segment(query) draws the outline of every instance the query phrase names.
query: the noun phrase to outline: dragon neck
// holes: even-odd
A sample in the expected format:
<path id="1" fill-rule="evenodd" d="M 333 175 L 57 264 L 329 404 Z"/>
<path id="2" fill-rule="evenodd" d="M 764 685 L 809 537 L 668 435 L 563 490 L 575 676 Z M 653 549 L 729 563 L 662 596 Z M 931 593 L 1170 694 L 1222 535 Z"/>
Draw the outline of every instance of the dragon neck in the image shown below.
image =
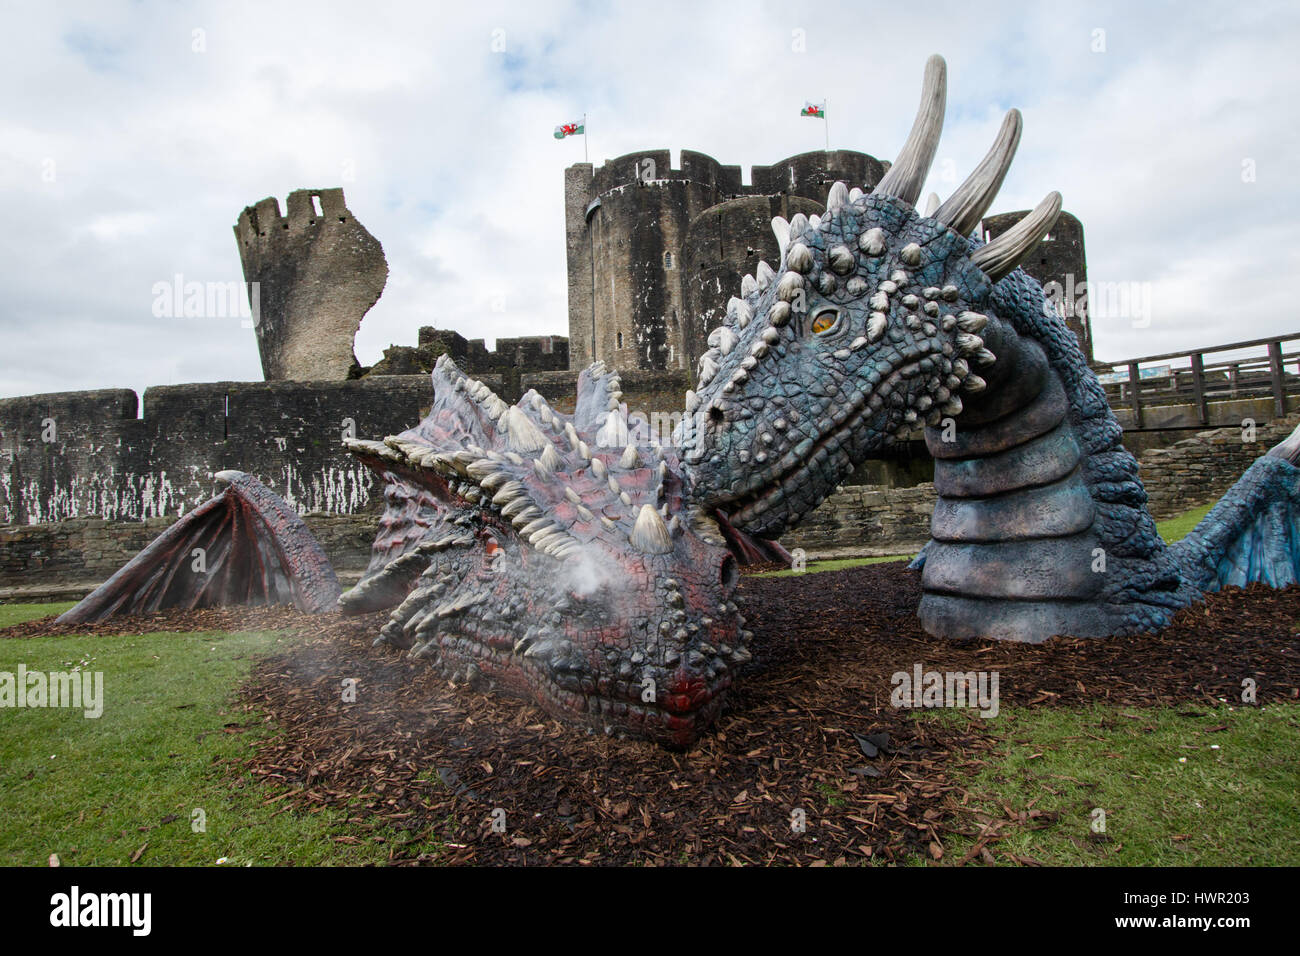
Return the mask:
<path id="1" fill-rule="evenodd" d="M 1103 636 L 1159 625 L 1182 603 L 1177 571 L 1148 514 L 1135 459 L 1119 444 L 1120 432 L 1099 385 L 1064 326 L 1016 298 L 1004 304 L 985 332 L 985 341 L 997 360 L 980 371 L 988 386 L 966 399 L 961 413 L 926 429 L 927 446 L 935 459 L 936 506 L 923 571 L 922 623 L 930 633 L 958 639 L 982 636 L 1038 643 L 1056 634 Z"/>

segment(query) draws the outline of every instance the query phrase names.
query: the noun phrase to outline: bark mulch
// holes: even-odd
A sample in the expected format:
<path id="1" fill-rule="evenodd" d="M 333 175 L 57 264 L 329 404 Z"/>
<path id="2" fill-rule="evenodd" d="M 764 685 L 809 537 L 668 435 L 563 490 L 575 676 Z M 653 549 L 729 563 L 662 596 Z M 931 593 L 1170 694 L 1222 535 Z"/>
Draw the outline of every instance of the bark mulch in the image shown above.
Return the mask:
<path id="1" fill-rule="evenodd" d="M 938 723 L 890 706 L 893 673 L 922 670 L 998 672 L 1001 706 L 1075 706 L 1096 702 L 1133 707 L 1240 700 L 1242 678 L 1256 680 L 1261 701 L 1300 698 L 1300 589 L 1229 589 L 1183 611 L 1162 634 L 1095 641 L 1058 638 L 1036 646 L 977 641 L 961 644 L 929 638 L 916 621 L 920 576 L 897 563 L 779 578 L 743 578 L 746 612 L 756 636 L 756 662 L 740 680 L 712 734 L 686 755 L 570 729 L 528 703 L 451 687 L 426 666 L 369 646 L 385 617 L 301 616 L 290 610 L 239 611 L 250 627 L 293 627 L 300 636 L 292 651 L 258 662 L 243 695 L 250 722 L 273 721 L 278 732 L 259 745 L 246 767 L 266 784 L 266 801 L 310 812 L 332 806 L 348 813 L 347 832 L 334 840 L 387 842 L 393 864 L 840 863 L 901 861 L 919 854 L 948 862 L 1036 861 L 1007 855 L 987 836 L 958 861 L 948 849 L 955 834 L 991 834 L 1001 826 L 973 813 L 965 783 L 1000 741 L 976 715 Z M 221 610 L 147 619 L 147 630 L 213 628 Z M 1007 808 L 1006 827 L 1051 825 L 1051 814 Z M 343 679 L 355 678 L 356 702 L 343 702 Z"/>

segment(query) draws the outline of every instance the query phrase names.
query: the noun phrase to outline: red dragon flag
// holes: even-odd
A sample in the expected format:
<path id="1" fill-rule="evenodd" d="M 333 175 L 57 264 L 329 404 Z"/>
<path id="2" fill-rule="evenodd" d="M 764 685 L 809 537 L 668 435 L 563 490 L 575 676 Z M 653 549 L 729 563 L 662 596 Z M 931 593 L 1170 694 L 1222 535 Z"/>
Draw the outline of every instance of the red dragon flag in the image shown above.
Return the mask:
<path id="1" fill-rule="evenodd" d="M 585 122 L 572 122 L 564 124 L 555 127 L 553 136 L 558 140 L 562 140 L 568 136 L 579 135 L 585 135 Z"/>
<path id="2" fill-rule="evenodd" d="M 799 114 L 805 117 L 825 118 L 826 114 L 826 103 L 817 104 L 807 101 Z"/>

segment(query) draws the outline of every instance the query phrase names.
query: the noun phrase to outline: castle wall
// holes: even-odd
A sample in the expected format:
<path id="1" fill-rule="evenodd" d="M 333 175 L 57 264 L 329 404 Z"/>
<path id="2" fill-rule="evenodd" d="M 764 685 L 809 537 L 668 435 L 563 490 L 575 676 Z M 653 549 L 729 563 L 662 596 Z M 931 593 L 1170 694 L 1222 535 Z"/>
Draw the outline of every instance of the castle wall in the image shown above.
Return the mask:
<path id="1" fill-rule="evenodd" d="M 384 437 L 414 425 L 433 399 L 428 376 L 379 376 L 348 382 L 210 383 L 149 388 L 145 393 L 142 418 L 135 418 L 136 395 L 128 390 L 41 395 L 0 401 L 0 524 L 34 524 L 79 517 L 134 521 L 155 517 L 175 517 L 211 496 L 211 474 L 222 469 L 243 470 L 259 478 L 301 512 L 355 513 L 368 509 L 377 487 L 369 472 L 341 449 L 342 431 L 350 425 L 358 436 Z"/>

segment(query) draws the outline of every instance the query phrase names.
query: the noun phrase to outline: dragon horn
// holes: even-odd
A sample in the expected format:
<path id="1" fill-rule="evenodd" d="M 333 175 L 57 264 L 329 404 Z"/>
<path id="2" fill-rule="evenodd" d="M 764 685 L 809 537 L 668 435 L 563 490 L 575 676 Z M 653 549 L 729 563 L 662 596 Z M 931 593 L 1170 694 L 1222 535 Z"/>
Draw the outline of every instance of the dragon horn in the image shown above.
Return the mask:
<path id="1" fill-rule="evenodd" d="M 926 199 L 923 215 L 928 218 L 933 217 L 940 205 L 940 201 L 937 193 L 931 192 Z"/>
<path id="2" fill-rule="evenodd" d="M 1017 109 L 1008 111 L 993 145 L 983 160 L 963 183 L 935 213 L 934 217 L 961 235 L 966 236 L 972 232 L 996 197 L 1017 149 L 1022 129 L 1022 117 Z"/>
<path id="3" fill-rule="evenodd" d="M 784 262 L 791 235 L 790 225 L 782 216 L 776 216 L 771 221 L 772 229 L 778 243 L 780 260 Z"/>
<path id="4" fill-rule="evenodd" d="M 1014 270 L 1022 258 L 1029 253 L 1050 230 L 1060 214 L 1062 197 L 1059 192 L 1053 191 L 1030 213 L 1014 226 L 987 244 L 974 251 L 971 257 L 971 262 L 985 272 L 991 281 L 996 282 Z"/>
<path id="5" fill-rule="evenodd" d="M 894 163 L 873 191 L 873 195 L 897 197 L 913 205 L 919 196 L 936 152 L 943 124 L 946 96 L 946 62 L 937 53 L 929 58 L 926 65 L 921 101 L 914 124 L 907 140 Z"/>

